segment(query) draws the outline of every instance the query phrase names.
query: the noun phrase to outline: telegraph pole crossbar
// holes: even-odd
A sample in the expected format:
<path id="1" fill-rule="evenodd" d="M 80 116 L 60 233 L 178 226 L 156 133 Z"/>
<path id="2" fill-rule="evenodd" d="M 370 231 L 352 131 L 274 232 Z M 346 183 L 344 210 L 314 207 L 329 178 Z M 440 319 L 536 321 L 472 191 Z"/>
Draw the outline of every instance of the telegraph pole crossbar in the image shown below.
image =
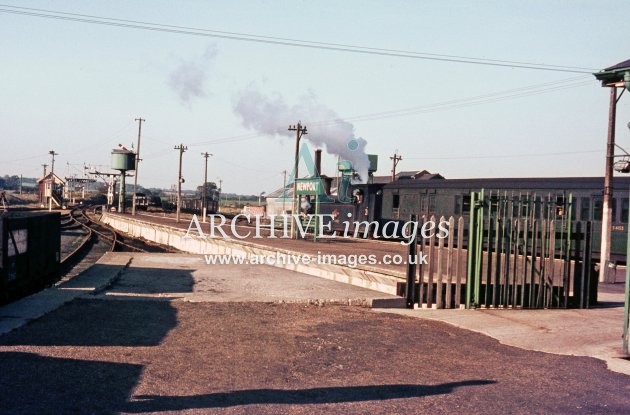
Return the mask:
<path id="1" fill-rule="evenodd" d="M 398 162 L 402 160 L 402 156 L 398 155 L 397 154 L 397 150 L 394 155 L 391 157 L 390 158 L 393 162 L 393 164 L 391 172 L 392 173 L 391 180 L 392 182 L 395 181 L 396 171 L 396 169 Z"/>

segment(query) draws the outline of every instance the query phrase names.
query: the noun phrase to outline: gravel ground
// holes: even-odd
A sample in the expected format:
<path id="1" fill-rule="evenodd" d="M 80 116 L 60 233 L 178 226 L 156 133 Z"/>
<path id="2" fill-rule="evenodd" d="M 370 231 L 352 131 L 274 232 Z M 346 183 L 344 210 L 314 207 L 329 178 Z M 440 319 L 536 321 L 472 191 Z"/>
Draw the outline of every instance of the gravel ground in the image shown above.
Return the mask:
<path id="1" fill-rule="evenodd" d="M 630 413 L 630 377 L 608 371 L 603 362 L 593 359 L 532 352 L 505 346 L 492 339 L 442 323 L 371 311 L 360 307 L 293 304 L 188 302 L 153 299 L 80 299 L 70 303 L 33 323 L 0 337 L 0 413 L 102 414 L 123 413 L 323 414 L 517 413 Z"/>

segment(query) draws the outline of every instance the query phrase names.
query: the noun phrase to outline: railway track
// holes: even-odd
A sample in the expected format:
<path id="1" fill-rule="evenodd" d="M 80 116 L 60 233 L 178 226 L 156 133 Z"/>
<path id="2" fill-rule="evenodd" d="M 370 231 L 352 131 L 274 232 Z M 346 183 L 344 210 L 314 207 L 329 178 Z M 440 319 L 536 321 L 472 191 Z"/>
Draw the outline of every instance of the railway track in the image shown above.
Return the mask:
<path id="1" fill-rule="evenodd" d="M 170 248 L 125 235 L 108 226 L 97 222 L 93 217 L 97 214 L 92 206 L 71 209 L 68 215 L 62 216 L 61 223 L 62 245 L 62 257 L 60 262 L 61 268 L 62 281 L 72 278 L 91 266 L 103 255 L 107 252 L 177 252 Z M 87 213 L 92 210 L 92 214 Z"/>

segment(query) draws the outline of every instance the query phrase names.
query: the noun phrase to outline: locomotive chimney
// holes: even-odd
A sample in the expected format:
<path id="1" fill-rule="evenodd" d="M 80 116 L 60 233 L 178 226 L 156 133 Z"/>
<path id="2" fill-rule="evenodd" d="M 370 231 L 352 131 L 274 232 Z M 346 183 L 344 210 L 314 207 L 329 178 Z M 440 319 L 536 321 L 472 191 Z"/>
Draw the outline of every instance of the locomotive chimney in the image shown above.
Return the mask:
<path id="1" fill-rule="evenodd" d="M 315 154 L 314 161 L 315 165 L 316 173 L 318 176 L 321 176 L 321 159 L 322 151 L 321 149 L 317 149 L 316 151 L 315 149 Z"/>

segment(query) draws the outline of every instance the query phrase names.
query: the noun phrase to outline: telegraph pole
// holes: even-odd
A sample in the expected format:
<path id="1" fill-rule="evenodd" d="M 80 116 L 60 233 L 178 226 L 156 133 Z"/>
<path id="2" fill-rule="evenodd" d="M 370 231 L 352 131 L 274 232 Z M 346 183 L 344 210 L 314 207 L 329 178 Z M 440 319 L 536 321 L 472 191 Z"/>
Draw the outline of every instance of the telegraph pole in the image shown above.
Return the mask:
<path id="1" fill-rule="evenodd" d="M 51 168 L 50 190 L 49 203 L 49 211 L 52 211 L 52 203 L 54 191 L 54 171 L 55 155 L 59 155 L 54 150 L 50 150 L 49 153 L 52 157 Z"/>
<path id="2" fill-rule="evenodd" d="M 393 166 L 391 172 L 392 174 L 391 179 L 392 183 L 395 179 L 396 173 L 396 169 L 398 162 L 402 160 L 402 157 L 399 155 L 397 155 L 397 149 L 395 153 L 392 157 L 389 158 L 393 161 Z"/>
<path id="3" fill-rule="evenodd" d="M 134 185 L 134 191 L 132 199 L 132 216 L 136 215 L 136 195 L 137 191 L 138 171 L 138 167 L 140 159 L 139 160 L 140 154 L 141 130 L 142 122 L 147 121 L 139 117 L 134 120 L 139 122 L 137 145 L 135 157 L 135 162 Z"/>
<path id="4" fill-rule="evenodd" d="M 299 176 L 298 172 L 299 160 L 299 145 L 302 135 L 308 134 L 307 131 L 307 127 L 302 125 L 299 121 L 297 125 L 289 126 L 288 131 L 296 131 L 296 142 L 294 164 L 294 172 L 293 195 L 293 202 L 292 215 L 296 215 L 296 211 L 297 213 L 299 209 L 299 199 L 297 195 L 297 180 Z M 298 220 L 296 216 L 294 216 L 295 219 L 291 221 L 291 232 L 294 239 L 297 239 L 297 228 L 295 222 Z"/>
<path id="5" fill-rule="evenodd" d="M 49 153 L 52 157 L 51 168 L 51 173 L 54 174 L 54 170 L 55 156 L 60 154 L 57 153 L 53 150 L 49 151 Z"/>
<path id="6" fill-rule="evenodd" d="M 179 150 L 179 162 L 178 185 L 177 203 L 176 210 L 176 222 L 180 222 L 181 199 L 181 185 L 184 180 L 182 177 L 182 158 L 183 154 L 188 148 L 182 144 L 179 145 L 174 147 L 175 150 Z"/>
<path id="7" fill-rule="evenodd" d="M 200 154 L 203 156 L 205 159 L 205 168 L 203 188 L 202 205 L 202 212 L 203 218 L 202 222 L 204 223 L 206 222 L 207 208 L 207 173 L 208 161 L 208 157 L 213 155 L 213 154 L 206 152 Z"/>

